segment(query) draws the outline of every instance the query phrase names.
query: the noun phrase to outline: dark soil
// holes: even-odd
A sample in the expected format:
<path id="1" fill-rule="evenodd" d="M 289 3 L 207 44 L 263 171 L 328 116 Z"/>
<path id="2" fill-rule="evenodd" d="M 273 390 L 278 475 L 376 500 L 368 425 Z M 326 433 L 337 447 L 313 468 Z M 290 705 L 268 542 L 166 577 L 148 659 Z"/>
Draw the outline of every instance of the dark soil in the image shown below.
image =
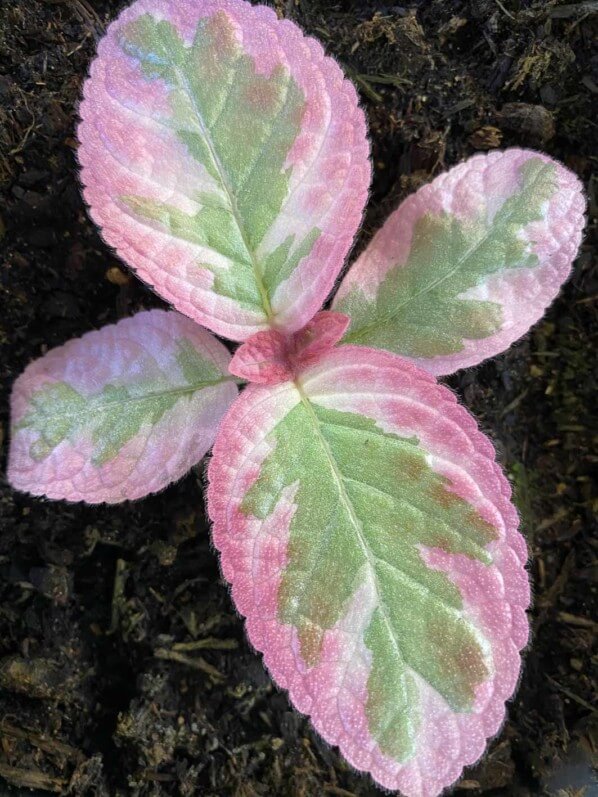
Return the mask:
<path id="1" fill-rule="evenodd" d="M 358 85 L 370 121 L 375 177 L 370 212 L 358 243 L 362 247 L 388 210 L 433 175 L 477 150 L 509 145 L 536 146 L 559 158 L 588 182 L 591 222 L 572 277 L 546 318 L 507 354 L 448 380 L 497 444 L 500 457 L 514 483 L 531 554 L 530 574 L 534 585 L 533 635 L 519 692 L 509 708 L 509 720 L 482 763 L 466 773 L 457 790 L 459 795 L 597 795 L 588 764 L 596 750 L 596 630 L 597 538 L 591 532 L 597 501 L 591 470 L 596 461 L 595 372 L 597 275 L 592 262 L 592 223 L 596 214 L 596 120 L 598 54 L 590 48 L 597 31 L 595 2 L 562 3 L 557 0 L 413 0 L 396 3 L 277 0 L 276 8 L 322 40 Z M 26 793 L 84 795 L 372 796 L 382 794 L 369 779 L 355 773 L 317 737 L 265 674 L 260 657 L 249 648 L 213 552 L 201 499 L 201 467 L 163 493 L 134 504 L 96 508 L 41 501 L 0 488 L 0 795 Z M 12 379 L 34 358 L 72 337 L 160 302 L 141 283 L 125 274 L 88 219 L 77 181 L 75 134 L 79 93 L 99 35 L 123 3 L 95 0 L 0 0 L 0 369 L 2 384 L 0 438 L 8 435 L 7 403 Z"/>

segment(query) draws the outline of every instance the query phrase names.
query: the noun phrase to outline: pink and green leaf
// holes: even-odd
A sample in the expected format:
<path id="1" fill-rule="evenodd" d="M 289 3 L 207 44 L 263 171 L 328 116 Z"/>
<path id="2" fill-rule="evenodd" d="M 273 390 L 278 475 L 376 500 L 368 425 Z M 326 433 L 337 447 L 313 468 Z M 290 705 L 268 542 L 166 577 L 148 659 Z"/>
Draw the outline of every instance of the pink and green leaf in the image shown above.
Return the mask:
<path id="1" fill-rule="evenodd" d="M 302 329 L 294 333 L 286 334 L 274 329 L 255 334 L 238 348 L 231 361 L 229 371 L 236 376 L 256 384 L 273 384 L 291 379 L 294 373 L 316 362 L 339 342 L 348 328 L 351 319 L 342 314 L 330 311 L 321 311 Z"/>
<path id="2" fill-rule="evenodd" d="M 368 771 L 382 785 L 411 797 L 435 796 L 483 753 L 487 737 L 496 734 L 519 675 L 521 649 L 527 642 L 529 590 L 525 569 L 526 551 L 507 482 L 495 460 L 492 445 L 448 390 L 412 363 L 389 353 L 344 345 L 329 352 L 295 379 L 270 386 L 250 385 L 225 416 L 209 468 L 208 506 L 225 577 L 230 581 L 236 606 L 247 619 L 248 634 L 279 685 L 287 689 L 296 708 L 310 715 L 317 730 L 357 768 Z"/>
<path id="3" fill-rule="evenodd" d="M 448 171 L 415 193 L 394 212 L 344 278 L 334 302 L 334 309 L 351 316 L 352 322 L 345 341 L 386 349 L 414 359 L 433 374 L 446 374 L 477 363 L 506 349 L 539 319 L 568 276 L 582 237 L 585 204 L 578 179 L 559 163 L 542 154 L 526 150 L 512 149 L 476 156 Z"/>
<path id="4" fill-rule="evenodd" d="M 192 4 L 167 0 L 138 0 L 113 23 L 101 43 L 86 86 L 79 131 L 82 179 L 92 216 L 108 241 L 137 273 L 180 311 L 220 334 L 239 341 L 271 326 L 291 332 L 303 327 L 324 302 L 341 268 L 361 219 L 370 177 L 365 123 L 355 90 L 318 42 L 305 36 L 291 21 L 279 21 L 272 10 L 237 0 L 204 0 Z"/>
<path id="5" fill-rule="evenodd" d="M 16 381 L 12 393 L 12 434 L 8 471 L 9 482 L 18 489 L 51 498 L 96 503 L 135 499 L 159 490 L 180 477 L 202 458 L 213 442 L 222 416 L 237 395 L 237 388 L 227 372 L 230 356 L 225 347 L 209 333 L 178 313 L 156 310 L 144 312 L 71 341 L 32 363 Z"/>

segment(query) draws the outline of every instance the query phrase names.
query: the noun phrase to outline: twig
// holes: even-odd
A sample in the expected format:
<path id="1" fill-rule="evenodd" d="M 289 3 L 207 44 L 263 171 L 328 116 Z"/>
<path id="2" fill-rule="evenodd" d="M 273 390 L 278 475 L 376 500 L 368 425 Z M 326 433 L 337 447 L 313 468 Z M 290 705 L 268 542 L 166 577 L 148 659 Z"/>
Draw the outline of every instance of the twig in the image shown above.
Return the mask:
<path id="1" fill-rule="evenodd" d="M 229 650 L 236 649 L 238 645 L 237 641 L 233 639 L 220 639 L 213 637 L 209 637 L 195 641 L 182 643 L 177 643 L 172 646 L 172 649 L 176 651 L 190 651 L 200 649 L 212 649 Z"/>
<path id="2" fill-rule="evenodd" d="M 510 12 L 505 8 L 501 1 L 502 0 L 495 0 L 496 3 L 506 16 L 513 20 L 516 20 L 516 17 Z"/>
<path id="3" fill-rule="evenodd" d="M 62 756 L 68 759 L 72 759 L 79 763 L 85 760 L 85 757 L 81 751 L 69 745 L 51 738 L 14 726 L 6 720 L 2 720 L 0 724 L 0 735 L 4 734 L 13 738 L 27 741 L 33 746 L 53 756 Z"/>
<path id="4" fill-rule="evenodd" d="M 574 3 L 564 5 L 555 7 L 550 10 L 550 17 L 563 19 L 572 17 L 578 14 L 589 14 L 598 12 L 598 0 L 587 0 L 586 2 Z"/>
<path id="5" fill-rule="evenodd" d="M 582 706 L 594 714 L 598 714 L 598 710 L 589 703 L 565 687 L 561 685 L 551 677 L 547 675 L 547 680 L 558 690 L 564 694 L 575 702 Z"/>
<path id="6" fill-rule="evenodd" d="M 112 635 L 118 628 L 120 616 L 120 605 L 123 599 L 125 584 L 127 577 L 127 564 L 125 560 L 118 558 L 116 564 L 115 577 L 114 582 L 111 609 L 111 623 L 106 635 Z"/>
<path id="7" fill-rule="evenodd" d="M 224 682 L 225 676 L 201 657 L 188 657 L 174 650 L 159 648 L 154 651 L 154 656 L 159 659 L 175 662 L 203 672 L 208 675 L 216 682 Z"/>
<path id="8" fill-rule="evenodd" d="M 570 613 L 560 611 L 557 616 L 558 619 L 570 625 L 594 630 L 598 629 L 598 623 L 589 618 L 584 617 L 571 614 Z"/>
<path id="9" fill-rule="evenodd" d="M 28 112 L 31 116 L 31 122 L 25 131 L 24 135 L 18 145 L 8 152 L 9 157 L 19 153 L 24 150 L 26 144 L 28 139 L 36 124 L 36 120 L 35 115 L 30 109 L 25 100 L 23 100 L 23 103 Z"/>
<path id="10" fill-rule="evenodd" d="M 38 770 L 28 770 L 11 767 L 0 762 L 0 776 L 6 779 L 10 784 L 21 787 L 32 789 L 40 789 L 57 793 L 63 795 L 67 782 L 65 779 L 51 777 Z"/>

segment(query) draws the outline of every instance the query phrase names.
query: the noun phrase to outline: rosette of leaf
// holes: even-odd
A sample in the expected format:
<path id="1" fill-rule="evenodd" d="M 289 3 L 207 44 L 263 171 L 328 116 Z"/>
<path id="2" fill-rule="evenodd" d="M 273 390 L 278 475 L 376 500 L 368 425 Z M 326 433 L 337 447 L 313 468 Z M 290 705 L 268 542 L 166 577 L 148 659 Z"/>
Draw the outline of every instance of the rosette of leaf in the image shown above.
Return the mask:
<path id="1" fill-rule="evenodd" d="M 331 310 L 318 312 L 334 286 L 361 219 L 370 177 L 365 121 L 354 89 L 318 43 L 268 9 L 237 0 L 138 0 L 109 27 L 86 84 L 79 131 L 84 197 L 108 244 L 179 312 L 147 311 L 71 342 L 31 364 L 15 384 L 9 477 L 16 488 L 55 498 L 96 502 L 138 498 L 178 478 L 216 443 L 208 471 L 208 507 L 225 576 L 252 641 L 278 684 L 351 764 L 410 797 L 435 796 L 483 753 L 487 738 L 497 733 L 518 678 L 529 600 L 525 547 L 507 481 L 473 418 L 434 377 L 478 362 L 506 348 L 538 319 L 567 276 L 581 238 L 584 203 L 576 177 L 546 155 L 517 149 L 476 156 L 426 185 L 397 209 L 342 280 Z M 225 347 L 198 324 L 240 343 L 232 359 Z M 236 383 L 251 382 L 238 398 Z"/>

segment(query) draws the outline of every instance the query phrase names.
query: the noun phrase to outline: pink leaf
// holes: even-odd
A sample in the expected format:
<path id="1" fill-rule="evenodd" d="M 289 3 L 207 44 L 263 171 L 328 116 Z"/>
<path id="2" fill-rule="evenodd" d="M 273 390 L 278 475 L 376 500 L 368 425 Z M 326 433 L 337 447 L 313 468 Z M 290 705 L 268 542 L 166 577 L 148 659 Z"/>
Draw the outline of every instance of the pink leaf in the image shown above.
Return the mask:
<path id="1" fill-rule="evenodd" d="M 161 489 L 181 476 L 202 458 L 212 444 L 222 416 L 238 392 L 227 372 L 230 356 L 225 347 L 210 334 L 179 313 L 155 310 L 141 313 L 71 341 L 31 363 L 14 384 L 12 396 L 12 436 L 8 470 L 9 482 L 17 489 L 55 499 L 93 503 L 111 503 L 138 498 Z"/>
<path id="2" fill-rule="evenodd" d="M 340 341 L 350 322 L 348 316 L 329 311 L 321 311 L 301 330 L 295 333 L 287 334 L 272 330 L 257 333 L 239 347 L 233 356 L 229 369 L 232 374 L 252 382 L 262 384 L 273 384 L 293 378 L 293 374 L 316 362 Z"/>
<path id="3" fill-rule="evenodd" d="M 303 327 L 319 308 L 334 284 L 361 220 L 370 177 L 365 121 L 352 85 L 314 39 L 306 38 L 294 23 L 278 20 L 273 10 L 238 0 L 139 0 L 121 14 L 102 41 L 85 88 L 79 132 L 82 179 L 90 211 L 106 239 L 132 268 L 180 311 L 220 334 L 239 341 L 271 326 L 291 333 Z"/>
<path id="4" fill-rule="evenodd" d="M 540 318 L 568 276 L 582 237 L 585 203 L 577 177 L 548 156 L 528 150 L 512 149 L 476 156 L 450 170 L 416 192 L 394 212 L 344 278 L 334 302 L 334 308 L 351 316 L 352 324 L 345 341 L 386 349 L 410 357 L 434 374 L 448 374 L 499 353 L 524 334 Z"/>
<path id="5" fill-rule="evenodd" d="M 411 797 L 434 797 L 458 778 L 464 766 L 474 763 L 504 720 L 505 704 L 517 685 L 521 649 L 529 638 L 526 612 L 530 597 L 525 565 L 527 555 L 507 482 L 494 457 L 493 447 L 451 392 L 409 361 L 385 352 L 342 345 L 295 379 L 272 387 L 250 385 L 225 415 L 209 467 L 208 505 L 224 576 L 231 582 L 234 602 L 246 619 L 248 636 L 297 709 L 310 715 L 316 729 L 358 769 L 367 771 L 383 786 Z"/>

